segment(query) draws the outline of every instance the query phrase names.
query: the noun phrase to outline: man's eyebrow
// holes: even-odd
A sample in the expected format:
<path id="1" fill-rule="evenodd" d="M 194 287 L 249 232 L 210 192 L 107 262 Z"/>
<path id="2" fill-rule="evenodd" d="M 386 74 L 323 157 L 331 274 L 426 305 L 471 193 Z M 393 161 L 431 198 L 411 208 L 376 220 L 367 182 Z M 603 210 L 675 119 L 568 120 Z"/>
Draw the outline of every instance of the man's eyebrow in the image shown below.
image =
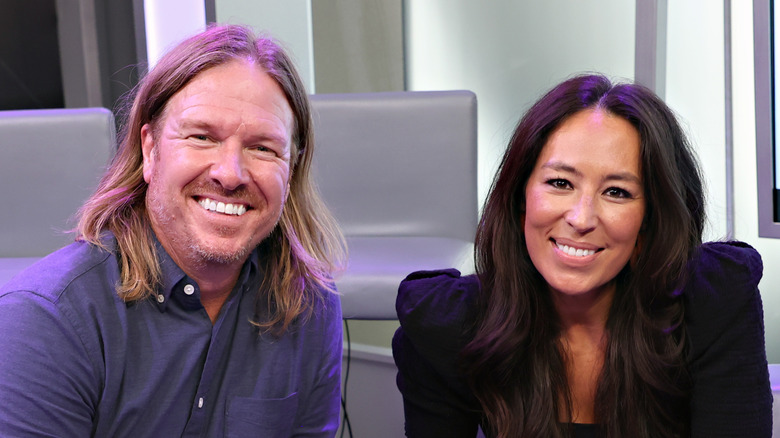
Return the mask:
<path id="1" fill-rule="evenodd" d="M 209 121 L 196 118 L 190 118 L 184 117 L 179 120 L 179 127 L 185 129 L 203 129 L 209 131 L 215 131 L 219 132 L 220 128 L 219 124 L 214 123 Z M 270 132 L 263 132 L 250 135 L 249 138 L 254 142 L 262 142 L 267 141 L 280 144 L 281 145 L 286 145 L 292 141 L 287 135 Z"/>
<path id="2" fill-rule="evenodd" d="M 199 119 L 189 118 L 184 117 L 179 119 L 179 123 L 178 123 L 181 128 L 192 128 L 213 129 L 215 125 L 207 121 Z"/>

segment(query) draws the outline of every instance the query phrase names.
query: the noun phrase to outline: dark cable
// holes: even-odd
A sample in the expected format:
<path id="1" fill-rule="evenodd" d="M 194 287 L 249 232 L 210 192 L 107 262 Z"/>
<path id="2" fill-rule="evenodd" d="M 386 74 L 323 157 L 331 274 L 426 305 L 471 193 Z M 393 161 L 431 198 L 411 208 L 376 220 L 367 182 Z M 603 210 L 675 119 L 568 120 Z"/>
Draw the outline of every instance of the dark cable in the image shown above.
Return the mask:
<path id="1" fill-rule="evenodd" d="M 347 389 L 350 369 L 351 357 L 351 342 L 348 324 L 348 320 L 344 319 L 344 332 L 346 336 L 347 351 L 346 368 L 344 375 L 344 383 L 342 389 L 341 402 L 343 413 L 340 438 L 344 437 L 345 429 L 349 429 L 349 437 L 353 438 L 351 423 L 347 411 Z"/>

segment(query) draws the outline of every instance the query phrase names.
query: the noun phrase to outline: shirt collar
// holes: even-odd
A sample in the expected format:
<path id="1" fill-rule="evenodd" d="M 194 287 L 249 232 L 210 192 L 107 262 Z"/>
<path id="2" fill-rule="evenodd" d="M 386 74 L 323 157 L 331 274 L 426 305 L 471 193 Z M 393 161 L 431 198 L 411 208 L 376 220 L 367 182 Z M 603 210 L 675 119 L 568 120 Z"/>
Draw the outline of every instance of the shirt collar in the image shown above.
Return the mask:
<path id="1" fill-rule="evenodd" d="M 164 248 L 154 232 L 152 232 L 156 251 L 161 272 L 161 285 L 151 298 L 156 302 L 160 311 L 165 311 L 174 293 L 180 291 L 187 296 L 192 296 L 194 300 L 188 304 L 200 306 L 199 295 L 199 288 L 196 281 L 187 276 L 184 272 L 174 261 Z M 255 248 L 244 263 L 241 270 L 235 287 L 231 295 L 237 290 L 241 290 L 245 284 L 257 276 L 259 261 L 259 248 Z M 189 289 L 193 287 L 196 289 Z"/>

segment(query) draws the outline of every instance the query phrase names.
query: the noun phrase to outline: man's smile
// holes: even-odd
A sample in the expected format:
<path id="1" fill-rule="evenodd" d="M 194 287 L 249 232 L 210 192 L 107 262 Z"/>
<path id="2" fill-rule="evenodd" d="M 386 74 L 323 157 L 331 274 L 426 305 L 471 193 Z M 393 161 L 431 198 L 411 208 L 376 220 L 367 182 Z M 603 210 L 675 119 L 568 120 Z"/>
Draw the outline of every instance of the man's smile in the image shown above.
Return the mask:
<path id="1" fill-rule="evenodd" d="M 247 212 L 247 208 L 245 205 L 236 203 L 228 203 L 218 202 L 208 198 L 201 198 L 197 201 L 204 209 L 215 212 L 222 213 L 229 215 L 233 215 L 240 216 Z"/>

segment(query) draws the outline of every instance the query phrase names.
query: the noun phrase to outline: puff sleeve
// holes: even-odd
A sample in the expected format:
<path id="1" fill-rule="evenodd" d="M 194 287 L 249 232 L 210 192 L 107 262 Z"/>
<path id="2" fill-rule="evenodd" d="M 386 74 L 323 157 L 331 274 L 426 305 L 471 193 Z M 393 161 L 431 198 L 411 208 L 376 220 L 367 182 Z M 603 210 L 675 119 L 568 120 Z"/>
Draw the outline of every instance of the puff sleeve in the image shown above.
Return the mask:
<path id="1" fill-rule="evenodd" d="M 462 277 L 456 269 L 440 271 L 425 271 L 413 273 L 401 283 L 396 305 L 401 326 L 395 334 L 393 341 L 393 354 L 398 369 L 397 384 L 403 397 L 405 417 L 405 428 L 407 437 L 431 437 L 438 436 L 475 438 L 482 415 L 479 405 L 458 370 L 458 355 L 467 342 L 466 330 L 473 319 L 473 302 L 478 289 L 477 279 L 473 276 Z"/>
<path id="2" fill-rule="evenodd" d="M 772 396 L 769 383 L 765 344 L 762 303 L 758 287 L 763 268 L 760 255 L 748 245 L 740 242 L 705 243 L 691 264 L 690 278 L 683 292 L 689 348 L 688 363 L 693 385 L 690 404 L 691 412 L 691 431 L 693 437 L 772 437 Z"/>

